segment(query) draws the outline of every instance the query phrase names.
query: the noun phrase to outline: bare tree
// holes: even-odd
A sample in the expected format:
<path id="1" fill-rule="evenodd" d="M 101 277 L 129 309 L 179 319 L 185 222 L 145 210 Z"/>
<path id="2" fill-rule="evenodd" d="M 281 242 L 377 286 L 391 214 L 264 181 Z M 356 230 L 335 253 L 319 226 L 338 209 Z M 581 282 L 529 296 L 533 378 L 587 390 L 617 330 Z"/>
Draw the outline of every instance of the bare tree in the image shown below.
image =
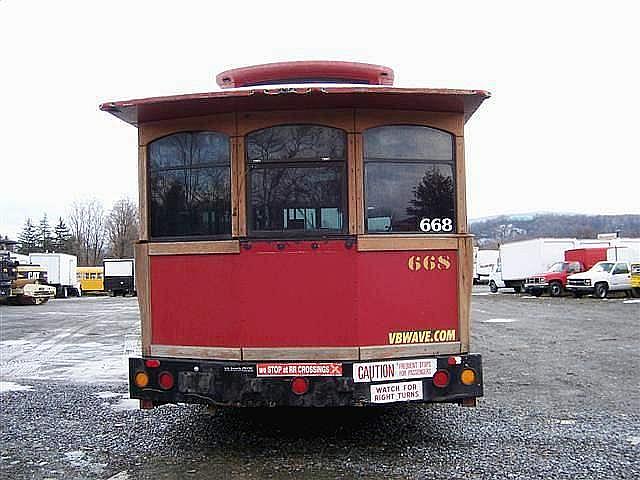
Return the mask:
<path id="1" fill-rule="evenodd" d="M 109 255 L 114 258 L 132 258 L 134 254 L 134 244 L 138 237 L 138 223 L 137 206 L 130 198 L 123 198 L 115 202 L 106 219 L 106 232 L 109 245 Z"/>
<path id="2" fill-rule="evenodd" d="M 71 206 L 67 222 L 71 231 L 72 237 L 72 251 L 78 256 L 78 264 L 82 266 L 98 265 L 102 260 L 104 251 L 105 237 L 105 223 L 106 219 L 103 206 L 99 200 L 94 198 L 74 202 Z"/>

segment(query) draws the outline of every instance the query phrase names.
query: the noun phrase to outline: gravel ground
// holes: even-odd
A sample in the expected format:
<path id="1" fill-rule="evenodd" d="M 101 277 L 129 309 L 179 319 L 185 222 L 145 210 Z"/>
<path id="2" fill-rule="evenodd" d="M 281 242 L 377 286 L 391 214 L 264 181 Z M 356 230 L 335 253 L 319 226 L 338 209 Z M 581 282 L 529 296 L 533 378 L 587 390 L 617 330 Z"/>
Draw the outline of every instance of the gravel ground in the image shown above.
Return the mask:
<path id="1" fill-rule="evenodd" d="M 505 293 L 493 295 L 478 287 L 473 294 L 473 350 L 484 354 L 485 396 L 478 408 L 469 409 L 451 405 L 404 405 L 369 409 L 305 410 L 259 409 L 210 411 L 199 406 L 166 406 L 149 411 L 136 410 L 134 401 L 126 399 L 126 355 L 133 351 L 138 329 L 135 299 L 87 298 L 53 301 L 38 307 L 0 307 L 0 479 L 101 479 L 320 478 L 436 478 L 440 479 L 545 478 L 640 478 L 640 373 L 640 302 L 619 298 L 609 300 L 533 297 Z"/>

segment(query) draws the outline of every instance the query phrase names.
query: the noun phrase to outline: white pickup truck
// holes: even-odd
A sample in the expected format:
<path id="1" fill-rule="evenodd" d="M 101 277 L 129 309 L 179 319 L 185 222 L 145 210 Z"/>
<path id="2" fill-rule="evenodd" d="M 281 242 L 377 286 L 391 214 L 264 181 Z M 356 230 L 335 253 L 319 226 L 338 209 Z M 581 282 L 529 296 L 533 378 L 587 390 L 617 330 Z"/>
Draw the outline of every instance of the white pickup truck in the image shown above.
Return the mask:
<path id="1" fill-rule="evenodd" d="M 609 292 L 620 291 L 628 292 L 627 295 L 630 295 L 632 290 L 631 281 L 631 271 L 629 262 L 602 261 L 595 264 L 590 270 L 572 275 L 567 278 L 566 290 L 571 292 L 577 298 L 587 294 L 593 294 L 599 298 L 606 298 Z"/>

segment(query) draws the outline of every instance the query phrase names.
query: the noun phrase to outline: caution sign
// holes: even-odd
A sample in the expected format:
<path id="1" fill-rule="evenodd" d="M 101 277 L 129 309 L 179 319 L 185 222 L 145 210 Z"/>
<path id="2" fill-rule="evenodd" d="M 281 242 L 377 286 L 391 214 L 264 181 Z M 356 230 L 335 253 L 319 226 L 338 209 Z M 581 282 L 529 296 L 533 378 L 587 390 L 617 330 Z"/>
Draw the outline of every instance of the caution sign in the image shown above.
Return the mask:
<path id="1" fill-rule="evenodd" d="M 423 388 L 422 381 L 414 381 L 412 382 L 390 383 L 378 385 L 371 385 L 371 403 L 385 403 L 418 400 L 423 400 Z"/>
<path id="2" fill-rule="evenodd" d="M 355 363 L 353 366 L 353 376 L 354 382 L 371 382 L 397 380 L 404 380 L 416 378 L 431 378 L 437 369 L 437 360 L 434 358 L 424 358 L 422 359 L 417 359 L 363 363 Z"/>
<path id="3" fill-rule="evenodd" d="M 300 376 L 342 376 L 342 363 L 263 363 L 257 365 L 257 377 L 277 377 Z"/>

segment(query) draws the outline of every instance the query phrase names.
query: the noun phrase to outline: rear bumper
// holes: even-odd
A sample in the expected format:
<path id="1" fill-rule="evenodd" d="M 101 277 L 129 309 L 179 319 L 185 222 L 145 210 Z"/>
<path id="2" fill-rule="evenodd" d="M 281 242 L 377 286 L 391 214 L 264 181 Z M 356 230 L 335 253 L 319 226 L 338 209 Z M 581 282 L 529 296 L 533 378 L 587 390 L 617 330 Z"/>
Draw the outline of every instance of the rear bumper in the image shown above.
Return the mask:
<path id="1" fill-rule="evenodd" d="M 331 362 L 299 364 L 292 362 L 260 364 L 248 362 L 241 362 L 155 358 L 159 362 L 158 366 L 148 367 L 145 361 L 151 358 L 129 358 L 129 378 L 131 398 L 140 399 L 146 408 L 168 403 L 196 403 L 221 406 L 256 407 L 292 406 L 311 407 L 362 406 L 384 403 L 407 402 L 442 402 L 475 404 L 475 399 L 483 395 L 482 365 L 481 356 L 477 354 L 442 356 L 414 359 L 397 359 L 374 362 Z M 323 371 L 318 375 L 313 374 L 265 376 L 265 365 L 272 365 L 274 369 L 304 365 L 306 371 Z M 401 379 L 396 376 L 381 380 L 378 376 L 372 381 L 364 380 L 363 372 L 399 373 L 398 361 L 407 376 Z M 301 377 L 308 380 L 308 391 L 302 395 L 292 392 L 292 379 Z M 433 371 L 446 371 L 450 379 L 445 387 L 434 386 Z M 174 380 L 174 386 L 163 390 L 158 380 L 162 372 L 169 372 Z M 475 381 L 469 385 L 463 384 L 460 377 L 464 369 L 471 369 L 475 374 Z M 135 376 L 144 371 L 149 377 L 149 384 L 142 389 L 135 385 Z M 427 369 L 420 369 L 416 362 L 433 366 Z"/>

